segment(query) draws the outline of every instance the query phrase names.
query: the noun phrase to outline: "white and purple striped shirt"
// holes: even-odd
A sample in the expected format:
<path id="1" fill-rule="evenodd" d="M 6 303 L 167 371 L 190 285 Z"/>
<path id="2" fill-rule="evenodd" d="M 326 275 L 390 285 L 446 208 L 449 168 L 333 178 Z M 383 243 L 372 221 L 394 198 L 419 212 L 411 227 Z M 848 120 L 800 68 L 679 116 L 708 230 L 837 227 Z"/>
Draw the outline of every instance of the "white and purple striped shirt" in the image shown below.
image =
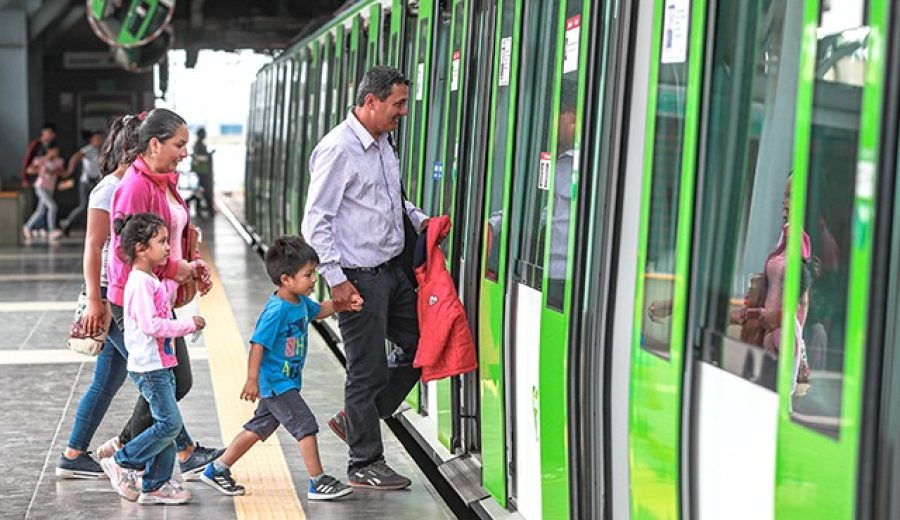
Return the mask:
<path id="1" fill-rule="evenodd" d="M 403 251 L 404 237 L 401 204 L 400 166 L 386 134 L 382 134 L 376 141 L 350 110 L 346 119 L 327 134 L 312 152 L 309 164 L 310 182 L 302 228 L 302 235 L 316 251 L 320 259 L 319 271 L 331 288 L 347 280 L 341 268 L 361 268 L 378 266 L 398 256 Z M 405 208 L 413 225 L 418 229 L 427 217 L 420 209 L 407 201 Z"/>

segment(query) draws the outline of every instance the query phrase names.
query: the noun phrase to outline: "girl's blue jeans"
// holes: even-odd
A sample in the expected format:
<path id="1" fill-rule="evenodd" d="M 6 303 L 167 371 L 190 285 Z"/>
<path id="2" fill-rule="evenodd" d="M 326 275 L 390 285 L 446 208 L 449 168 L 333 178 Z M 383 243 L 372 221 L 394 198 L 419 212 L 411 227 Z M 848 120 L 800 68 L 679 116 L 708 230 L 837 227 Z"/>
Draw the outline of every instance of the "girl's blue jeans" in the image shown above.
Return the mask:
<path id="1" fill-rule="evenodd" d="M 138 388 L 141 394 L 149 403 L 153 422 L 152 426 L 145 430 L 116 452 L 114 457 L 117 464 L 124 468 L 144 470 L 142 481 L 142 491 L 148 493 L 158 489 L 171 479 L 175 460 L 175 439 L 183 429 L 182 419 L 175 397 L 175 379 L 172 369 L 163 369 L 143 373 L 129 372 L 129 376 Z"/>

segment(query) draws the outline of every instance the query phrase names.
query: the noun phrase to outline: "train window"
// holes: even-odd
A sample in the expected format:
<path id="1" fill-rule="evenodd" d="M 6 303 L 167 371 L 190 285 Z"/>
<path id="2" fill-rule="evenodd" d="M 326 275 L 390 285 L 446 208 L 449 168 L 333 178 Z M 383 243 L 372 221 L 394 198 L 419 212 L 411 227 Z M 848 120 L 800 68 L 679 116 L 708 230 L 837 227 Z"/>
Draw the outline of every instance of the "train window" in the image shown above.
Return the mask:
<path id="1" fill-rule="evenodd" d="M 499 66 L 495 75 L 497 79 L 495 99 L 495 116 L 492 122 L 494 133 L 492 138 L 493 144 L 490 161 L 491 175 L 490 195 L 485 225 L 485 235 L 487 255 L 485 277 L 493 281 L 498 281 L 502 245 L 501 236 L 503 217 L 502 213 L 504 188 L 506 178 L 507 150 L 509 130 L 510 86 L 508 79 L 514 22 L 515 0 L 504 0 L 501 7 L 500 46 Z"/>
<path id="2" fill-rule="evenodd" d="M 360 79 L 360 81 L 367 69 L 366 67 L 367 63 L 368 47 L 369 32 L 367 27 L 361 24 L 359 34 L 359 40 L 357 66 L 356 77 Z"/>
<path id="3" fill-rule="evenodd" d="M 317 122 L 319 136 L 323 136 L 330 128 L 328 125 L 327 115 L 332 101 L 331 96 L 331 89 L 333 70 L 331 55 L 333 47 L 333 40 L 330 34 L 324 38 L 321 47 L 321 75 L 319 89 L 319 105 L 318 124 Z"/>
<path id="4" fill-rule="evenodd" d="M 516 280 L 530 287 L 541 290 L 543 275 L 546 211 L 549 187 L 550 149 L 550 132 L 552 124 L 552 96 L 555 71 L 556 43 L 559 0 L 540 3 L 526 3 L 524 17 L 525 23 L 520 75 L 522 94 L 519 100 L 519 144 L 516 155 L 513 224 L 512 236 L 517 239 L 513 252 L 513 275 Z"/>
<path id="5" fill-rule="evenodd" d="M 845 330 L 847 312 L 854 190 L 846 188 L 857 186 L 858 138 L 869 29 L 864 25 L 865 1 L 857 0 L 841 2 L 822 2 L 818 30 L 817 57 L 804 226 L 810 240 L 809 259 L 804 266 L 810 278 L 808 287 L 801 287 L 801 306 L 806 313 L 799 322 L 803 332 L 796 335 L 799 345 L 794 344 L 796 381 L 792 399 L 792 419 L 832 437 L 838 437 L 843 381 Z"/>
<path id="6" fill-rule="evenodd" d="M 577 155 L 576 142 L 578 103 L 578 67 L 579 53 L 570 49 L 570 42 L 574 42 L 576 50 L 580 45 L 582 0 L 571 0 L 566 2 L 566 32 L 565 36 L 566 54 L 562 64 L 559 109 L 557 124 L 556 158 L 552 193 L 553 205 L 550 223 L 550 237 L 547 300 L 547 307 L 563 311 L 568 252 L 569 233 L 571 218 L 571 206 L 573 198 L 573 172 L 577 172 Z"/>
<path id="7" fill-rule="evenodd" d="M 700 208 L 698 275 L 698 314 L 702 359 L 774 391 L 781 338 L 780 321 L 786 256 L 787 216 L 789 209 L 790 173 L 793 163 L 796 96 L 802 27 L 802 3 L 785 0 L 757 0 L 739 3 L 723 0 L 719 3 L 712 63 L 707 142 Z"/>
<path id="8" fill-rule="evenodd" d="M 419 202 L 418 196 L 420 156 L 421 141 L 420 136 L 420 126 L 425 118 L 423 98 L 426 87 L 425 68 L 428 55 L 427 51 L 429 19 L 425 18 L 419 21 L 418 36 L 418 57 L 414 64 L 414 75 L 410 79 L 412 87 L 409 92 L 414 96 L 410 100 L 414 107 L 409 125 L 410 130 L 409 139 L 410 146 L 408 178 L 407 195 L 415 202 Z"/>
<path id="9" fill-rule="evenodd" d="M 440 155 L 441 147 L 446 134 L 443 130 L 447 80 L 447 68 L 450 37 L 450 17 L 438 16 L 439 21 L 435 38 L 432 66 L 433 80 L 430 85 L 427 116 L 427 138 L 424 162 L 425 168 L 421 181 L 423 190 L 422 208 L 425 213 L 431 215 L 441 214 L 440 209 L 441 186 L 444 181 L 444 174 L 449 175 L 449 169 L 445 166 Z"/>
<path id="10" fill-rule="evenodd" d="M 465 87 L 461 84 L 463 78 L 462 45 L 462 37 L 465 27 L 465 21 L 463 16 L 464 2 L 457 2 L 454 7 L 452 45 L 445 55 L 450 54 L 450 76 L 447 80 L 449 84 L 449 96 L 444 157 L 443 161 L 446 174 L 443 185 L 443 192 L 441 208 L 441 213 L 450 216 L 452 221 L 454 216 L 453 211 L 454 198 L 458 184 L 458 167 L 460 153 L 458 140 L 459 136 L 457 127 L 460 98 Z M 446 255 L 450 240 L 446 240 L 441 245 Z"/>
<path id="11" fill-rule="evenodd" d="M 404 26 L 406 29 L 403 34 L 404 38 L 403 62 L 402 69 L 411 82 L 409 90 L 410 95 L 414 95 L 414 90 L 419 87 L 414 83 L 416 64 L 415 44 L 416 44 L 415 18 L 409 15 Z M 406 150 L 409 146 L 409 140 L 408 136 L 411 135 L 412 125 L 412 117 L 409 117 L 406 124 L 401 123 L 396 131 L 397 141 L 400 150 Z M 405 153 L 400 153 L 401 169 L 402 174 L 408 172 L 411 154 Z M 411 185 L 407 187 L 407 195 L 414 198 L 416 195 Z M 409 105 L 413 105 L 411 99 Z"/>
<path id="12" fill-rule="evenodd" d="M 657 84 L 653 87 L 656 91 L 655 125 L 651 158 L 649 215 L 646 237 L 646 264 L 642 266 L 644 279 L 643 299 L 646 314 L 649 318 L 642 321 L 641 346 L 648 351 L 668 359 L 671 340 L 672 321 L 666 318 L 670 315 L 674 291 L 677 225 L 682 174 L 682 157 L 684 142 L 688 68 L 687 35 L 683 35 L 680 43 L 672 46 L 670 38 L 659 57 Z M 667 30 L 664 23 L 662 30 Z"/>

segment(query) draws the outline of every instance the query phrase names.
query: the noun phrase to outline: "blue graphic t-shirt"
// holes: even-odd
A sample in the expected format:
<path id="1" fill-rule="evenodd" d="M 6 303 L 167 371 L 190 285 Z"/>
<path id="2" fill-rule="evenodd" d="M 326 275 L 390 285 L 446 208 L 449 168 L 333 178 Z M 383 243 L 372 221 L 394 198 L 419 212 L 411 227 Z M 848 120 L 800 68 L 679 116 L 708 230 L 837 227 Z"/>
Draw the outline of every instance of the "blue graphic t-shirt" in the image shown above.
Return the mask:
<path id="1" fill-rule="evenodd" d="M 317 316 L 321 306 L 309 298 L 301 296 L 298 304 L 293 304 L 273 294 L 268 300 L 256 324 L 254 332 L 250 341 L 264 347 L 264 351 L 259 374 L 259 388 L 261 397 L 270 397 L 282 394 L 288 390 L 301 388 L 302 378 L 301 373 L 308 350 L 308 322 Z"/>

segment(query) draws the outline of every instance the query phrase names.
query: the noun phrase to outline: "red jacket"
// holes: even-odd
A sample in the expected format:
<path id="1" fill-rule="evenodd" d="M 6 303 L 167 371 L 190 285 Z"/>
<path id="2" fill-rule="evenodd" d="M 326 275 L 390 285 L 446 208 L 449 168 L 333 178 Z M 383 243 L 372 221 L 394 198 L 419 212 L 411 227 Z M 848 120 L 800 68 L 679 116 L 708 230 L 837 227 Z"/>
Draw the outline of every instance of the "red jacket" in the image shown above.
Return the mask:
<path id="1" fill-rule="evenodd" d="M 466 317 L 465 311 L 446 266 L 445 257 L 438 245 L 449 233 L 451 226 L 448 215 L 430 219 L 425 235 L 425 260 L 415 267 L 415 274 L 419 285 L 417 305 L 420 333 L 418 348 L 413 366 L 422 369 L 421 381 L 426 382 L 468 372 L 477 369 L 477 358 L 474 343 Z"/>

